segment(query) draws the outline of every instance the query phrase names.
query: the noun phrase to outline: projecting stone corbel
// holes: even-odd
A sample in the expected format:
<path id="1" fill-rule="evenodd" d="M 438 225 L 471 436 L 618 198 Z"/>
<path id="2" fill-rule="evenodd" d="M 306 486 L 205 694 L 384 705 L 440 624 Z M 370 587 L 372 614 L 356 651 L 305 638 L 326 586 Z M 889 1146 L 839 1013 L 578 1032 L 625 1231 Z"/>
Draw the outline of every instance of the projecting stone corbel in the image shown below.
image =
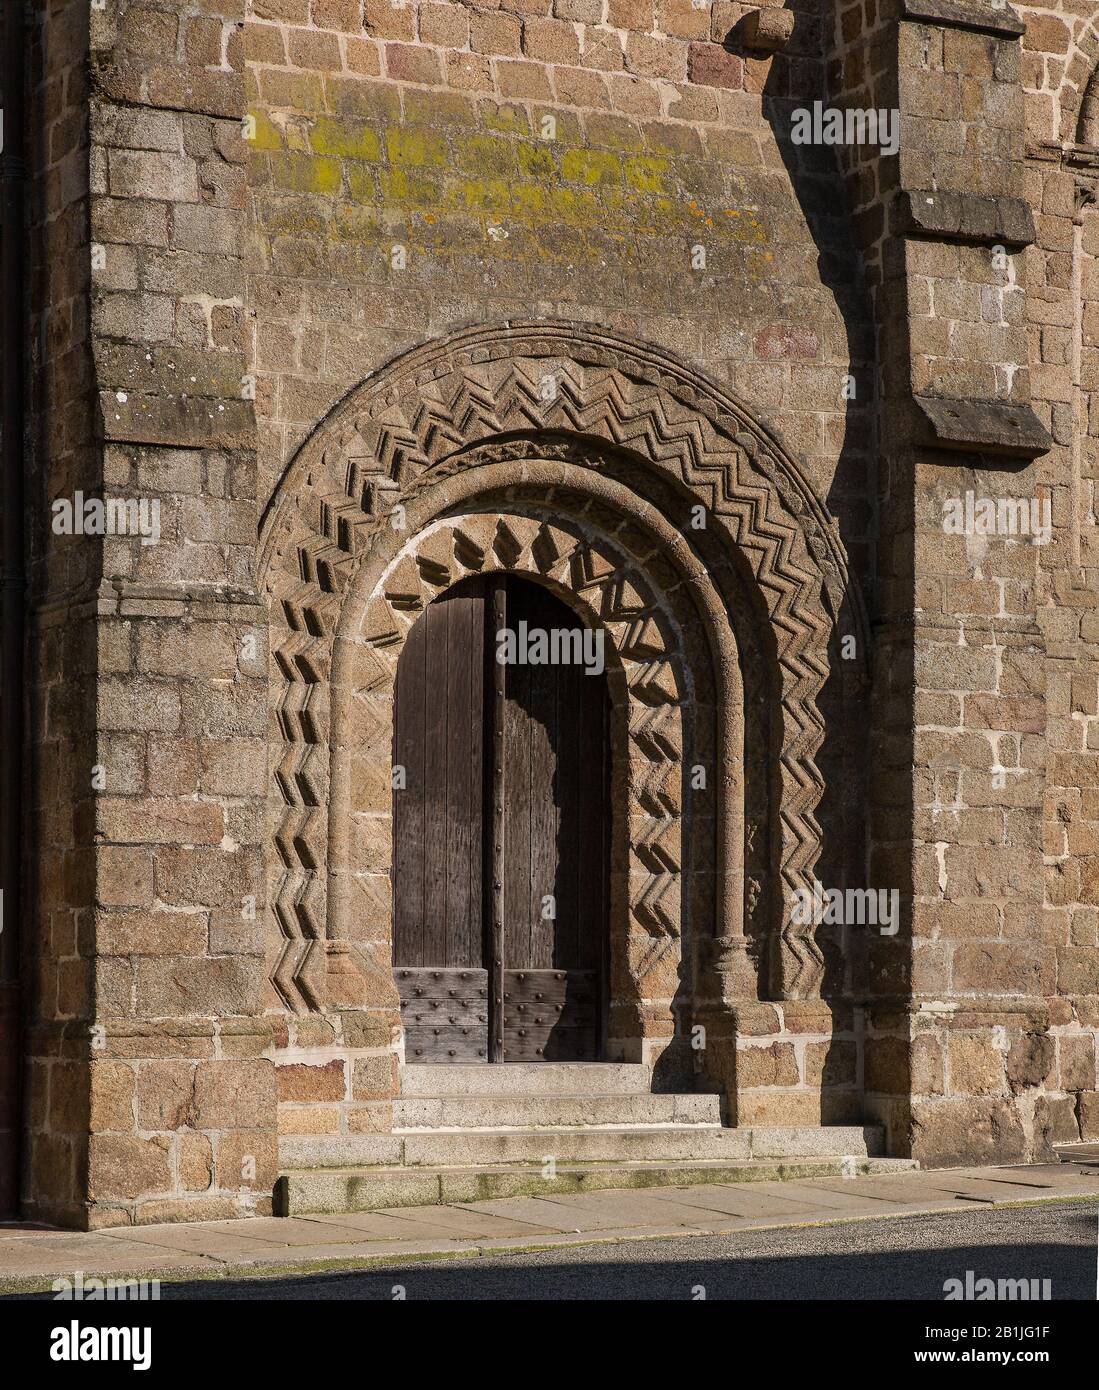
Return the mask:
<path id="1" fill-rule="evenodd" d="M 788 10 L 770 6 L 747 13 L 734 28 L 731 35 L 740 41 L 744 49 L 754 53 L 772 54 L 784 48 L 792 35 L 794 27 L 794 14 Z"/>
<path id="2" fill-rule="evenodd" d="M 904 189 L 898 192 L 892 207 L 892 231 L 898 235 L 933 237 L 938 240 L 990 245 L 1002 244 L 1007 249 L 1016 250 L 1033 243 L 1037 236 L 1031 206 L 1021 198 L 1005 196 L 995 197 L 951 190 Z"/>
<path id="3" fill-rule="evenodd" d="M 988 399 L 962 399 L 915 396 L 916 403 L 930 425 L 933 445 L 944 449 L 974 451 L 1016 459 L 1030 459 L 1052 448 L 1052 439 L 1029 404 Z"/>

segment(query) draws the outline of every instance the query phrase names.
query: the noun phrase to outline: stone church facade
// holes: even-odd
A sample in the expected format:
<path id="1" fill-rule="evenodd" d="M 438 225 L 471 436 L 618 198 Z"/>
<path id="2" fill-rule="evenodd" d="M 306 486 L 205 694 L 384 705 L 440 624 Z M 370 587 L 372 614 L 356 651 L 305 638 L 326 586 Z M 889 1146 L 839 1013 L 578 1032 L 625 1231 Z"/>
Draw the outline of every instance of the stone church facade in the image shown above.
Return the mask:
<path id="1" fill-rule="evenodd" d="M 540 585 L 606 641 L 609 769 L 603 1030 L 594 1062 L 640 1067 L 652 1094 L 717 1096 L 723 1129 L 799 1134 L 791 1153 L 821 1152 L 832 1127 L 873 1126 L 883 1155 L 933 1165 L 1050 1160 L 1057 1144 L 1099 1139 L 1099 556 L 1095 543 L 1099 356 L 1099 10 L 1085 0 L 1033 7 L 980 0 L 797 0 L 786 8 L 710 0 L 35 0 L 24 30 L 26 692 L 19 890 L 6 886 L 3 974 L 5 1203 L 28 1218 L 87 1227 L 263 1213 L 295 1173 L 402 1163 L 414 1017 L 394 967 L 397 667 L 431 604 L 463 581 Z M 154 504 L 155 532 L 57 525 L 90 498 Z M 830 140 L 830 110 L 866 118 Z M 872 889 L 883 917 L 853 920 Z"/>

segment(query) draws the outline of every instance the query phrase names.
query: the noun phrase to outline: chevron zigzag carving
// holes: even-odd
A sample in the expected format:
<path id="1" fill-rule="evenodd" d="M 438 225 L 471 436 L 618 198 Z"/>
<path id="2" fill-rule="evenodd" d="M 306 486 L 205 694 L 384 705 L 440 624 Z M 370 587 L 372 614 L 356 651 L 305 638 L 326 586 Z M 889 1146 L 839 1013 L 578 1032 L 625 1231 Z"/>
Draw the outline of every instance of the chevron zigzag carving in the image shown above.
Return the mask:
<path id="1" fill-rule="evenodd" d="M 328 713 L 320 693 L 329 680 L 332 640 L 350 578 L 388 517 L 377 505 L 380 484 L 395 502 L 413 496 L 422 479 L 459 471 L 470 447 L 518 433 L 591 439 L 639 457 L 650 468 L 696 495 L 752 569 L 774 629 L 782 684 L 781 875 L 787 895 L 810 882 L 821 847 L 816 812 L 824 784 L 815 760 L 825 731 L 817 703 L 827 675 L 833 617 L 847 602 L 857 624 L 866 622 L 838 539 L 824 508 L 796 466 L 735 399 L 668 352 L 574 325 L 539 322 L 475 328 L 411 352 L 346 398 L 291 464 L 265 519 L 260 556 L 272 601 L 274 719 L 285 746 L 273 779 L 282 819 L 276 842 L 284 870 L 273 912 L 287 944 L 275 984 L 291 1007 L 305 1007 L 294 943 L 326 936 L 326 814 L 314 803 L 325 783 L 313 762 L 327 758 Z M 681 697 L 645 597 L 645 579 L 613 557 L 605 574 L 592 573 L 589 555 L 568 544 L 561 521 L 529 527 L 508 516 L 485 548 L 480 536 L 455 530 L 450 556 L 436 536 L 372 609 L 364 636 L 375 659 L 375 689 L 392 673 L 408 623 L 433 595 L 460 575 L 484 566 L 528 568 L 584 596 L 601 615 L 623 655 L 630 700 L 631 747 L 649 768 L 637 776 L 637 806 L 655 822 L 645 841 L 655 856 L 662 810 L 669 817 L 662 765 L 681 757 L 682 736 L 669 715 Z M 809 996 L 818 990 L 824 962 L 810 929 L 787 923 L 782 931 L 785 996 Z M 652 877 L 637 915 L 648 930 L 657 921 L 664 941 L 674 914 L 659 911 L 658 877 Z M 539 387 L 551 361 L 556 388 L 548 402 Z"/>

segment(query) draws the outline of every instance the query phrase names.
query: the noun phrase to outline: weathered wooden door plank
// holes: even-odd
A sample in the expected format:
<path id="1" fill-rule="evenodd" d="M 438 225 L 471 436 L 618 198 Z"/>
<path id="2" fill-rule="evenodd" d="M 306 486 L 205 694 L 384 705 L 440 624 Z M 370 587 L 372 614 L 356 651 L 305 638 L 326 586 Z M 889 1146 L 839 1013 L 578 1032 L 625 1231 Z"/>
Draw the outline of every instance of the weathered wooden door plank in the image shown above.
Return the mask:
<path id="1" fill-rule="evenodd" d="M 404 785 L 394 789 L 394 961 L 409 1061 L 486 1061 L 489 1052 L 487 978 L 484 963 L 483 891 L 484 643 L 486 582 L 479 577 L 463 582 L 434 601 L 411 628 L 399 663 L 395 694 L 395 760 L 405 765 Z"/>
<path id="2" fill-rule="evenodd" d="M 504 1049 L 505 862 L 506 846 L 505 725 L 507 697 L 507 668 L 498 658 L 497 635 L 505 631 L 508 623 L 506 580 L 498 574 L 492 582 L 491 597 L 492 623 L 490 641 L 486 643 L 486 656 L 492 667 L 491 747 L 492 751 L 491 800 L 491 919 L 489 944 L 490 960 L 490 1061 L 503 1062 Z"/>

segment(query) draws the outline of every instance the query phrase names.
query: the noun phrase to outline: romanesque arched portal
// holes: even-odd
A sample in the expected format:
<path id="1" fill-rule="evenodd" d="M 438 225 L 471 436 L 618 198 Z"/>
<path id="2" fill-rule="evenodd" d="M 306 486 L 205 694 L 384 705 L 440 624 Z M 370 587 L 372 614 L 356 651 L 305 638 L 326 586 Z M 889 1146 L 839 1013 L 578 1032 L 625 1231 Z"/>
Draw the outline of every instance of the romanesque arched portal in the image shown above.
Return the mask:
<path id="1" fill-rule="evenodd" d="M 411 352 L 352 392 L 303 448 L 284 478 L 265 520 L 262 564 L 272 604 L 275 718 L 281 742 L 273 786 L 272 980 L 283 1005 L 297 1012 L 355 1007 L 397 1018 L 390 941 L 390 784 L 393 675 L 406 632 L 434 595 L 466 573 L 525 572 L 548 584 L 610 637 L 620 759 L 615 794 L 622 806 L 613 858 L 619 957 L 612 1035 L 621 1049 L 660 1050 L 681 1011 L 740 997 L 810 997 L 820 989 L 822 957 L 811 928 L 791 924 L 784 905 L 793 889 L 810 883 L 821 843 L 815 814 L 823 786 L 815 761 L 824 725 L 818 705 L 837 617 L 859 624 L 841 548 L 824 511 L 796 465 L 731 396 L 661 350 L 568 325 L 539 323 L 480 328 Z M 777 776 L 752 773 L 753 755 L 777 762 Z"/>

